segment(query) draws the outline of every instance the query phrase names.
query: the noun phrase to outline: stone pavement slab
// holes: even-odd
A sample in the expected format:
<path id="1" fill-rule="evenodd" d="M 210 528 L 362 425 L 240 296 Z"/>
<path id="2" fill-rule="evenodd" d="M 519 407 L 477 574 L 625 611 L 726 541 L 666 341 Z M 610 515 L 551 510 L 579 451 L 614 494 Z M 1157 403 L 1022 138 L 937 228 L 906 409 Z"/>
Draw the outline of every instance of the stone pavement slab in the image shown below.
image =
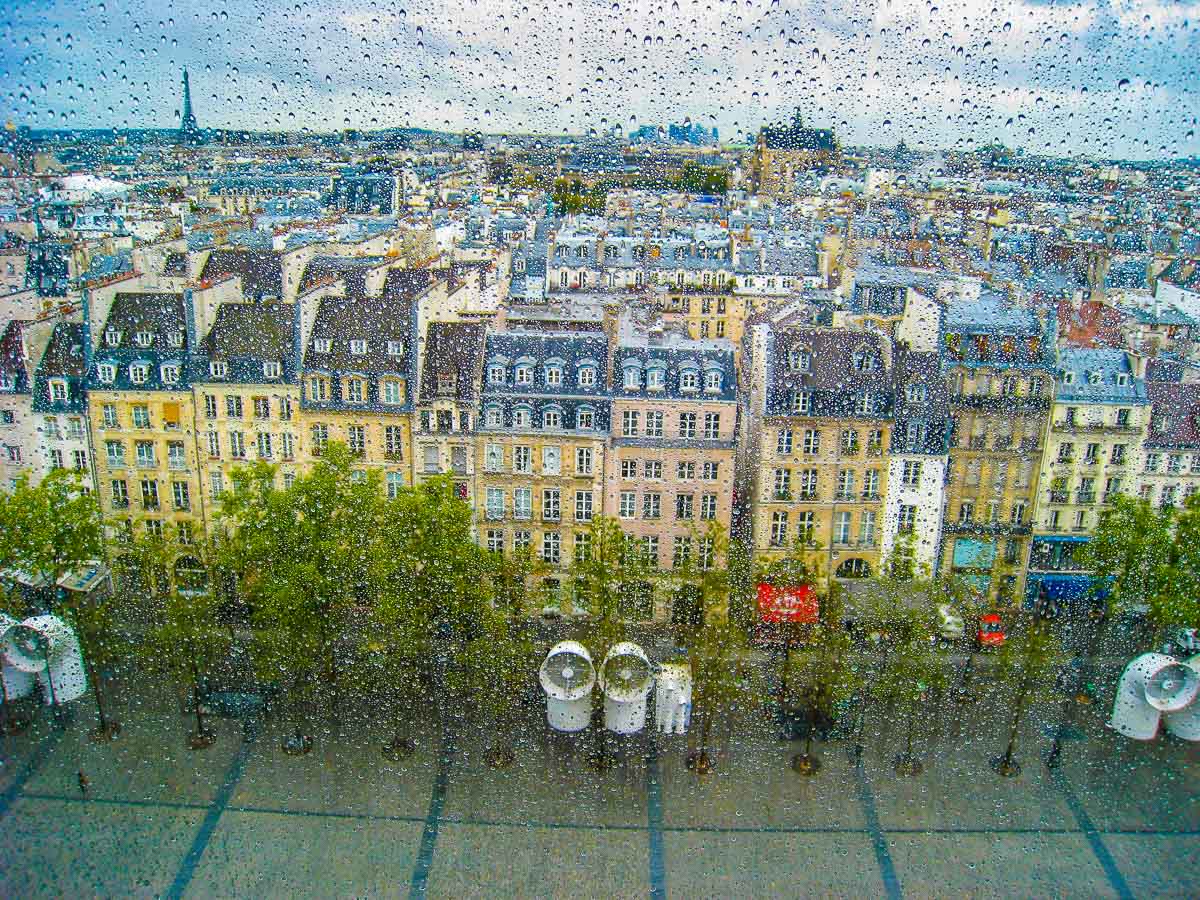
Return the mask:
<path id="1" fill-rule="evenodd" d="M 24 798 L 17 800 L 0 829 L 0 897 L 29 897 L 162 896 L 168 888 L 204 815 L 204 809 L 186 809 L 74 799 L 67 800 Z"/>
<path id="2" fill-rule="evenodd" d="M 227 810 L 222 816 L 185 896 L 191 898 L 289 897 L 296 898 L 407 897 L 415 852 L 423 825 L 416 823 L 336 816 L 245 813 Z"/>
<path id="3" fill-rule="evenodd" d="M 428 888 L 428 896 L 440 898 L 530 897 L 561 898 L 644 898 L 649 892 L 646 831 L 590 827 L 580 828 L 563 827 L 479 826 L 443 823 Z"/>
<path id="4" fill-rule="evenodd" d="M 1135 897 L 1194 898 L 1200 893 L 1200 835 L 1172 836 L 1137 834 L 1106 834 L 1104 842 Z"/>
<path id="5" fill-rule="evenodd" d="M 884 889 L 868 835 L 853 833 L 824 833 L 720 832 L 716 831 L 667 831 L 665 838 L 667 895 L 673 898 L 724 897 L 784 897 L 855 898 L 884 896 Z"/>
<path id="6" fill-rule="evenodd" d="M 1117 896 L 1083 836 L 1078 834 L 1024 833 L 984 833 L 980 834 L 888 834 L 886 838 L 901 889 L 905 897 L 924 898 L 969 898 L 1054 897 L 1103 898 Z"/>

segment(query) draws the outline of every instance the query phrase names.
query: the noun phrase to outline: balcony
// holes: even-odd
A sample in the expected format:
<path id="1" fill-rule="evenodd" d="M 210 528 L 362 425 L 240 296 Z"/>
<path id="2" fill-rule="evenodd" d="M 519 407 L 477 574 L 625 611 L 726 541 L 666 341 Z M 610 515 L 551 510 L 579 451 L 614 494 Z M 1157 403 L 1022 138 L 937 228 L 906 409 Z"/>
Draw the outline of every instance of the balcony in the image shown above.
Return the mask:
<path id="1" fill-rule="evenodd" d="M 174 503 L 174 510 L 179 511 L 186 512 L 191 510 L 191 506 L 190 502 L 184 502 L 180 503 Z"/>
<path id="2" fill-rule="evenodd" d="M 1032 452 L 1038 448 L 1039 442 L 1037 438 L 1024 438 L 1020 441 L 1019 448 L 1019 452 L 1026 453 Z"/>
<path id="3" fill-rule="evenodd" d="M 1117 466 L 1123 466 L 1127 464 L 1127 458 L 1123 456 L 1119 457 L 1113 457 L 1110 461 L 1110 465 Z"/>
<path id="4" fill-rule="evenodd" d="M 1061 491 L 1051 490 L 1049 493 L 1049 502 L 1053 504 L 1067 504 L 1069 493 L 1066 491 Z"/>
<path id="5" fill-rule="evenodd" d="M 1102 502 L 1105 504 L 1110 504 L 1114 502 L 1116 497 L 1122 493 L 1119 491 L 1109 491 L 1104 493 Z"/>
<path id="6" fill-rule="evenodd" d="M 881 500 L 881 496 L 878 492 L 872 491 L 864 492 L 861 496 L 862 501 L 867 502 L 878 502 Z"/>
<path id="7" fill-rule="evenodd" d="M 185 471 L 187 468 L 186 460 L 178 459 L 172 459 L 168 461 L 168 468 L 173 471 Z"/>
<path id="8" fill-rule="evenodd" d="M 1076 495 L 1076 502 L 1079 504 L 1094 504 L 1096 499 L 1096 493 L 1093 491 L 1078 491 Z"/>
<path id="9" fill-rule="evenodd" d="M 801 490 L 796 494 L 796 499 L 800 501 L 818 501 L 818 492 L 815 490 Z"/>
<path id="10" fill-rule="evenodd" d="M 160 509 L 160 503 L 156 500 L 146 500 L 144 499 L 141 504 L 142 509 L 148 511 L 156 511 Z"/>
<path id="11" fill-rule="evenodd" d="M 882 445 L 873 444 L 868 446 L 866 452 L 867 456 L 877 457 L 882 455 Z"/>
<path id="12" fill-rule="evenodd" d="M 850 502 L 854 500 L 856 495 L 851 491 L 838 491 L 834 496 L 834 502 Z"/>
<path id="13" fill-rule="evenodd" d="M 1077 423 L 1065 421 L 1053 422 L 1051 428 L 1053 432 L 1068 433 L 1119 434 L 1137 434 L 1139 429 L 1128 423 L 1107 424 L 1099 423 Z"/>
<path id="14" fill-rule="evenodd" d="M 114 498 L 111 503 L 112 508 L 117 509 L 129 509 L 130 503 L 127 498 L 120 499 Z"/>
<path id="15" fill-rule="evenodd" d="M 1086 466 L 1095 466 L 1099 464 L 1099 459 L 1095 456 L 1085 456 L 1081 461 L 1081 465 Z"/>
<path id="16" fill-rule="evenodd" d="M 485 513 L 485 519 L 488 521 L 498 521 L 504 519 L 504 513 L 503 509 L 488 508 Z"/>
<path id="17" fill-rule="evenodd" d="M 791 490 L 775 490 L 772 495 L 772 499 L 777 502 L 789 502 L 793 500 L 793 496 Z"/>
<path id="18" fill-rule="evenodd" d="M 1070 465 L 1074 463 L 1075 459 L 1073 455 L 1060 455 L 1054 461 L 1054 465 Z"/>
<path id="19" fill-rule="evenodd" d="M 841 447 L 839 452 L 841 456 L 857 456 L 859 452 L 859 446 L 856 444 L 852 445 L 844 445 Z"/>

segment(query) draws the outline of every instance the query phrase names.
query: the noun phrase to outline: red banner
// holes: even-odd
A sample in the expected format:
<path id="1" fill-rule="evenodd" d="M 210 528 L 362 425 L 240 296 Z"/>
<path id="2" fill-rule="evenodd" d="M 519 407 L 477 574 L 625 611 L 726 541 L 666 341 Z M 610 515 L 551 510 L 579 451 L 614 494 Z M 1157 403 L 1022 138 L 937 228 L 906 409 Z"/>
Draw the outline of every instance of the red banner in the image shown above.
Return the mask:
<path id="1" fill-rule="evenodd" d="M 811 585 L 802 585 L 791 587 L 783 587 L 763 582 L 759 584 L 757 589 L 758 605 L 762 621 L 772 623 L 788 622 L 817 623 L 819 614 L 818 598 Z"/>

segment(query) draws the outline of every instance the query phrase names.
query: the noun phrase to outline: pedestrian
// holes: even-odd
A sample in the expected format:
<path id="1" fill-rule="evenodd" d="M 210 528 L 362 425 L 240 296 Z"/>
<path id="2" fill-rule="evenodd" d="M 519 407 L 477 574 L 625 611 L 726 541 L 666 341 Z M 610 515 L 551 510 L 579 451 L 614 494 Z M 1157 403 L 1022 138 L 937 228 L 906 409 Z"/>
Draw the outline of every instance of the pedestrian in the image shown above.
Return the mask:
<path id="1" fill-rule="evenodd" d="M 90 779 L 81 769 L 78 773 L 78 782 L 81 793 L 85 796 L 87 796 L 90 785 Z"/>

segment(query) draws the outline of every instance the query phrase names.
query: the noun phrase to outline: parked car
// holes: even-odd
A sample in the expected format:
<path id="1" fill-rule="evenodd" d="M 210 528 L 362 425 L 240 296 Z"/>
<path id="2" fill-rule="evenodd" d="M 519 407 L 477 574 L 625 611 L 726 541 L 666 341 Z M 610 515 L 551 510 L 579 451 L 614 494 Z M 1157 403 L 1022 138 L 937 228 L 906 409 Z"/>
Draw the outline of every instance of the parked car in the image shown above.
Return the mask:
<path id="1" fill-rule="evenodd" d="M 976 644 L 980 649 L 997 648 L 1005 643 L 1006 637 L 1001 618 L 998 613 L 987 613 L 979 617 L 978 627 L 976 635 Z"/>

